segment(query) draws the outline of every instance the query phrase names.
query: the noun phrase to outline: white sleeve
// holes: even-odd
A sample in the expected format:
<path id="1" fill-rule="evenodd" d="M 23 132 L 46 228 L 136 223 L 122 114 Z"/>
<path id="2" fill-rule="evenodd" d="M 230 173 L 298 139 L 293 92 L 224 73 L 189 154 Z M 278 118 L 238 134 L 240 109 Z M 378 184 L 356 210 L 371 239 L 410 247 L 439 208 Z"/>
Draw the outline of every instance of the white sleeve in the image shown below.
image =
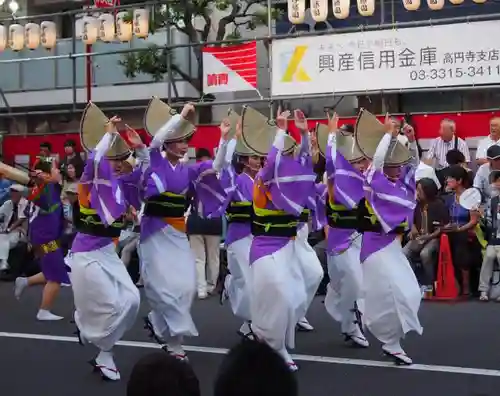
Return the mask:
<path id="1" fill-rule="evenodd" d="M 95 148 L 95 152 L 94 161 L 95 163 L 99 163 L 102 158 L 103 158 L 110 146 L 114 137 L 114 133 L 118 133 L 116 132 L 107 132 L 101 139 Z"/>
<path id="2" fill-rule="evenodd" d="M 220 172 L 223 168 L 224 167 L 227 150 L 228 145 L 229 141 L 221 139 L 218 150 L 217 151 L 216 156 L 213 162 L 213 168 L 216 172 Z"/>
<path id="3" fill-rule="evenodd" d="M 166 139 L 175 131 L 180 124 L 182 120 L 182 116 L 180 114 L 176 114 L 165 124 L 158 130 L 150 144 L 150 148 L 160 148 L 163 144 Z"/>
<path id="4" fill-rule="evenodd" d="M 476 152 L 476 159 L 486 159 L 487 155 L 486 153 L 488 148 L 488 146 L 487 148 L 488 143 L 487 139 L 481 139 L 479 143 Z"/>
<path id="5" fill-rule="evenodd" d="M 373 157 L 372 164 L 373 168 L 378 170 L 384 168 L 385 158 L 389 149 L 394 138 L 390 134 L 386 133 L 380 141 L 376 149 L 375 153 Z"/>

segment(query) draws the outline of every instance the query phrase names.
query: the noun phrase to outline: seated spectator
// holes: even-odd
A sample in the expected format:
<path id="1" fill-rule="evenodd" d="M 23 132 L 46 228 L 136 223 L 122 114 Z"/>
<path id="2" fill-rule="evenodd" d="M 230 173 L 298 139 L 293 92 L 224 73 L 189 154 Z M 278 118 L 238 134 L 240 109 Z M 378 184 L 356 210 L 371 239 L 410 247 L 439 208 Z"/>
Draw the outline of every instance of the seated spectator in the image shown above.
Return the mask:
<path id="1" fill-rule="evenodd" d="M 472 186 L 474 178 L 473 171 L 467 167 L 467 163 L 465 157 L 463 153 L 456 149 L 452 149 L 447 152 L 446 156 L 446 160 L 449 165 L 436 173 L 439 179 L 441 184 L 446 188 L 446 180 L 449 174 L 451 167 L 458 165 L 464 168 L 467 172 L 467 182 L 468 186 Z"/>
<path id="2" fill-rule="evenodd" d="M 493 275 L 493 271 L 496 259 L 500 263 L 500 224 L 499 220 L 500 206 L 500 199 L 499 195 L 494 195 L 490 200 L 485 211 L 484 216 L 486 220 L 486 231 L 488 244 L 484 255 L 480 273 L 478 289 L 480 293 L 480 300 L 486 302 L 489 298 L 490 283 Z M 500 190 L 500 172 L 492 172 L 492 190 Z"/>
<path id="3" fill-rule="evenodd" d="M 434 181 L 428 178 L 423 178 L 417 184 L 417 205 L 414 215 L 414 220 L 410 234 L 410 241 L 405 246 L 403 250 L 414 269 L 415 260 L 419 259 L 423 270 L 423 277 L 419 280 L 422 286 L 422 293 L 432 292 L 436 276 L 436 271 L 437 257 L 439 249 L 439 239 L 441 231 L 441 227 L 449 223 L 449 216 L 448 209 L 444 203 L 438 196 L 438 190 Z"/>
<path id="4" fill-rule="evenodd" d="M 198 378 L 189 364 L 163 352 L 155 352 L 140 359 L 133 368 L 127 386 L 126 396 L 201 396 Z"/>
<path id="5" fill-rule="evenodd" d="M 10 188 L 14 183 L 11 181 L 0 176 L 0 205 L 3 205 L 6 201 L 10 199 Z"/>
<path id="6" fill-rule="evenodd" d="M 10 250 L 17 246 L 18 243 L 26 237 L 26 232 L 25 228 L 26 224 L 26 217 L 25 213 L 28 203 L 28 201 L 22 196 L 26 189 L 22 186 L 17 184 L 10 185 L 10 197 L 0 208 L 0 270 L 4 271 L 8 269 L 8 260 Z"/>
<path id="7" fill-rule="evenodd" d="M 214 396 L 298 396 L 298 387 L 294 374 L 289 369 L 286 363 L 282 357 L 268 345 L 262 342 L 248 339 L 244 339 L 243 341 L 231 349 L 220 366 L 218 374 L 215 381 L 214 392 Z"/>
<path id="8" fill-rule="evenodd" d="M 478 168 L 476 175 L 473 182 L 473 186 L 478 189 L 481 193 L 483 198 L 483 203 L 489 202 L 488 201 L 496 191 L 492 191 L 492 186 L 490 179 L 490 174 L 495 171 L 500 171 L 500 146 L 496 144 L 487 149 L 486 154 L 488 162 L 485 163 Z"/>
<path id="9" fill-rule="evenodd" d="M 478 211 L 470 211 L 462 207 L 459 203 L 460 196 L 469 186 L 469 176 L 467 171 L 461 165 L 455 165 L 449 168 L 447 179 L 447 187 L 452 193 L 446 197 L 446 202 L 450 216 L 450 223 L 443 228 L 443 232 L 447 233 L 449 237 L 452 259 L 455 270 L 456 277 L 460 285 L 462 295 L 470 295 L 470 272 L 471 266 L 476 258 L 474 254 L 480 247 L 476 233 L 476 226 L 478 226 L 480 215 Z"/>

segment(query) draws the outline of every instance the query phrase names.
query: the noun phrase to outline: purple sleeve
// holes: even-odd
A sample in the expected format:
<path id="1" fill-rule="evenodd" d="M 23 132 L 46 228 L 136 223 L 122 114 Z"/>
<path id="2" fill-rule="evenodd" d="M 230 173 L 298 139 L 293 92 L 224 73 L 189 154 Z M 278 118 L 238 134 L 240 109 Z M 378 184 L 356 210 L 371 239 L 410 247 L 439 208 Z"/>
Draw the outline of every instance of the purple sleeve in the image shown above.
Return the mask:
<path id="1" fill-rule="evenodd" d="M 220 181 L 217 176 L 217 172 L 213 169 L 213 161 L 209 160 L 194 164 L 189 167 L 189 179 L 192 190 L 197 199 L 202 202 L 203 213 L 201 215 L 204 217 L 213 217 L 214 213 L 219 211 L 222 205 L 225 201 L 227 195 L 222 186 Z"/>
<path id="2" fill-rule="evenodd" d="M 123 192 L 124 200 L 129 204 L 135 208 L 136 210 L 140 210 L 142 202 L 142 185 L 143 181 L 142 174 L 143 173 L 140 167 L 139 167 L 129 174 L 123 175 L 118 178 L 119 186 Z"/>

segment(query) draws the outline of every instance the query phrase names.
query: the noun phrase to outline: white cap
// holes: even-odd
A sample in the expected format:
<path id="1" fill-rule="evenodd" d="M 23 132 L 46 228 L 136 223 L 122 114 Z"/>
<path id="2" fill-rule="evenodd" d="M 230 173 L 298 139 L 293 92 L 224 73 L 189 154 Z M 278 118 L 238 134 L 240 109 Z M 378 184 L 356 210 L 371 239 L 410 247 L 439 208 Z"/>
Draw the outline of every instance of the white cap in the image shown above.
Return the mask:
<path id="1" fill-rule="evenodd" d="M 23 192 L 25 191 L 25 187 L 19 184 L 14 184 L 10 186 L 10 190 L 16 191 L 19 192 Z"/>

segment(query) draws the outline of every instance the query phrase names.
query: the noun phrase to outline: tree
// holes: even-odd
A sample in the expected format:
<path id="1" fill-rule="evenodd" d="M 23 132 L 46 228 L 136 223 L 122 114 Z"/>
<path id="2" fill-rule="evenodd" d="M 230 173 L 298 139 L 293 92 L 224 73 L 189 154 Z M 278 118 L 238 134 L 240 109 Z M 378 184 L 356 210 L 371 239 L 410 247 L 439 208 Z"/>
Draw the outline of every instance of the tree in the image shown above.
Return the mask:
<path id="1" fill-rule="evenodd" d="M 257 26 L 267 25 L 268 19 L 267 0 L 178 0 L 156 8 L 151 12 L 150 23 L 151 33 L 171 25 L 188 36 L 190 43 L 199 44 L 211 41 L 231 40 L 241 38 L 240 29 L 254 30 Z M 139 72 L 151 75 L 155 81 L 160 81 L 167 72 L 167 65 L 170 57 L 171 71 L 190 83 L 201 93 L 203 86 L 202 56 L 201 45 L 192 46 L 198 67 L 198 75 L 194 77 L 174 63 L 171 51 L 152 45 L 145 51 L 126 54 L 120 62 L 127 77 L 134 78 Z M 272 18 L 276 19 L 278 11 L 272 8 L 271 13 Z M 210 40 L 212 26 L 216 31 L 215 36 Z"/>

